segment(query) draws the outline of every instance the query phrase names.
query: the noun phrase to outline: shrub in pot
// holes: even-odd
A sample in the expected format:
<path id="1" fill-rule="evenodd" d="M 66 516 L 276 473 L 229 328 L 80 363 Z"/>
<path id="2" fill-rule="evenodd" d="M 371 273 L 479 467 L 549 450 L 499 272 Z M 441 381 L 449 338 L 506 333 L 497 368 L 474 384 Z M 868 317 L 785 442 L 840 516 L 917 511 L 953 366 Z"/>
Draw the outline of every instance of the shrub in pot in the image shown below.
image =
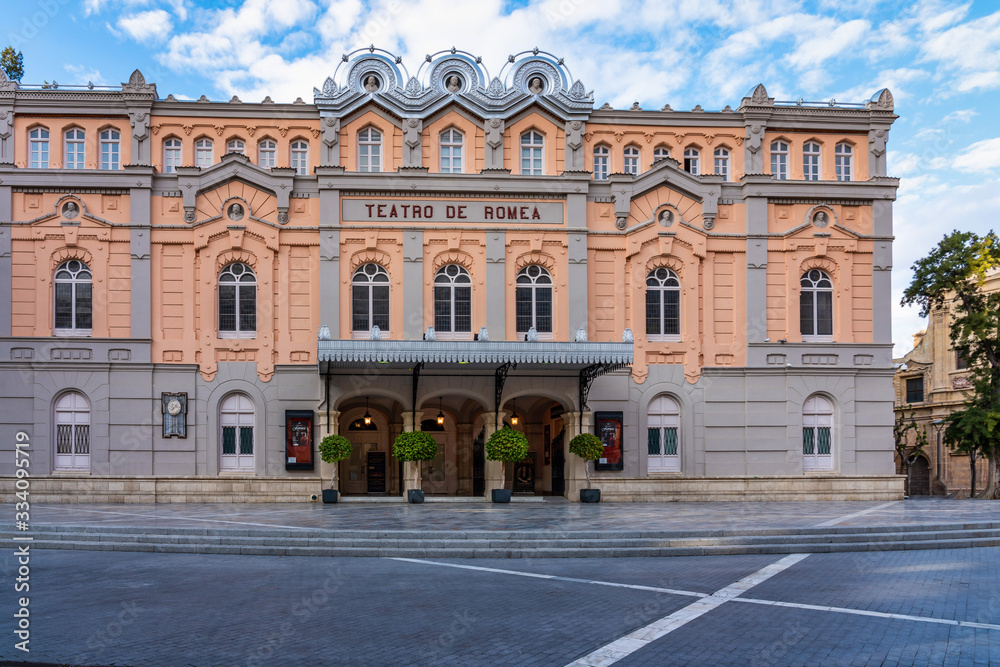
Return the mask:
<path id="1" fill-rule="evenodd" d="M 331 434 L 323 438 L 319 446 L 319 450 L 322 461 L 333 464 L 333 472 L 330 489 L 323 489 L 323 503 L 336 503 L 339 498 L 338 479 L 339 462 L 345 460 L 350 457 L 353 449 L 349 440 L 345 436 Z"/>
<path id="2" fill-rule="evenodd" d="M 596 435 L 589 433 L 583 433 L 576 436 L 570 441 L 569 448 L 570 452 L 582 458 L 587 462 L 599 459 L 603 454 L 603 443 Z M 600 502 L 600 489 L 591 489 L 591 481 L 589 471 L 589 465 L 585 464 L 585 469 L 587 481 L 587 489 L 581 489 L 581 502 Z"/>
<path id="3" fill-rule="evenodd" d="M 491 435 L 485 446 L 485 454 L 488 461 L 501 461 L 501 487 L 492 491 L 493 502 L 509 502 L 511 492 L 505 489 L 505 466 L 507 462 L 516 462 L 524 459 L 529 450 L 528 440 L 524 434 L 506 425 Z"/>
<path id="4" fill-rule="evenodd" d="M 432 460 L 436 457 L 438 444 L 434 438 L 428 433 L 420 431 L 404 432 L 399 434 L 393 444 L 393 455 L 397 460 L 405 462 L 416 462 Z M 424 499 L 424 494 L 421 488 L 407 490 L 408 502 L 417 503 L 422 503 Z M 417 481 L 419 486 L 419 465 L 417 471 Z"/>

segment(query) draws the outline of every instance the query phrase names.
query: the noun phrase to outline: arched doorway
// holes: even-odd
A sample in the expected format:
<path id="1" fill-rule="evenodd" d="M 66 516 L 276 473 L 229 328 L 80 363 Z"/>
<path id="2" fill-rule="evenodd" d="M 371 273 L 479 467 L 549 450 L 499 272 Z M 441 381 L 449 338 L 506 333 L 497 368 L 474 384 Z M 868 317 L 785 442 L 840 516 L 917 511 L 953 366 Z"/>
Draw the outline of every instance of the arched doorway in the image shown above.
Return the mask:
<path id="1" fill-rule="evenodd" d="M 438 444 L 436 459 L 421 462 L 421 485 L 424 492 L 429 495 L 456 495 L 458 491 L 457 456 L 457 431 L 454 419 L 439 408 L 437 411 L 426 409 L 421 413 L 420 430 L 429 433 Z"/>
<path id="2" fill-rule="evenodd" d="M 909 475 L 909 495 L 914 496 L 930 496 L 930 466 L 928 460 L 922 456 L 918 456 L 916 460 L 910 464 Z"/>
<path id="3" fill-rule="evenodd" d="M 254 452 L 255 448 L 254 426 L 255 422 L 255 405 L 248 395 L 240 393 L 234 393 L 225 398 L 220 405 L 220 471 L 254 472 L 255 466 Z"/>
<path id="4" fill-rule="evenodd" d="M 341 492 L 348 495 L 385 495 L 399 493 L 397 465 L 391 455 L 389 427 L 388 421 L 382 410 L 373 406 L 366 405 L 344 410 L 341 416 L 340 433 L 352 443 L 352 455 L 340 464 L 339 476 Z"/>
<path id="5" fill-rule="evenodd" d="M 55 470 L 90 471 L 90 406 L 86 398 L 78 392 L 67 392 L 58 399 L 55 406 L 56 444 Z"/>
<path id="6" fill-rule="evenodd" d="M 550 398 L 529 395 L 516 397 L 506 401 L 503 406 L 505 415 L 504 424 L 524 433 L 528 441 L 529 449 L 527 456 L 519 462 L 507 465 L 505 485 L 515 494 L 532 495 L 562 495 L 564 491 L 564 460 L 562 448 L 564 437 L 564 406 Z"/>

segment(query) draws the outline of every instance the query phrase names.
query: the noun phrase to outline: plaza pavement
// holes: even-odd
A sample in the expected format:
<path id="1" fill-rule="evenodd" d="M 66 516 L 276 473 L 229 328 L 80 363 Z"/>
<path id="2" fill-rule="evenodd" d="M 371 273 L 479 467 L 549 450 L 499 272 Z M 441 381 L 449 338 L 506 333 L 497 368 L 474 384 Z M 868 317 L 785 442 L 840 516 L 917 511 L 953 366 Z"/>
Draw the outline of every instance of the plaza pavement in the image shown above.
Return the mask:
<path id="1" fill-rule="evenodd" d="M 0 660 L 81 665 L 611 665 L 1000 665 L 1000 547 L 911 551 L 643 558 L 557 559 L 427 559 L 290 557 L 41 550 L 32 552 L 32 653 L 14 651 L 11 622 L 15 599 L 10 586 L 0 598 L 0 613 L 9 629 L 0 638 Z M 474 523 L 511 529 L 623 529 L 652 523 L 659 529 L 846 525 L 997 520 L 1000 502 L 931 499 L 892 503 L 692 503 L 582 506 L 566 503 L 535 503 L 516 506 L 231 506 L 48 506 L 32 509 L 33 522 L 192 526 L 223 521 L 248 525 L 439 530 Z M 10 582 L 16 568 L 11 547 L 0 556 L 3 579 Z"/>

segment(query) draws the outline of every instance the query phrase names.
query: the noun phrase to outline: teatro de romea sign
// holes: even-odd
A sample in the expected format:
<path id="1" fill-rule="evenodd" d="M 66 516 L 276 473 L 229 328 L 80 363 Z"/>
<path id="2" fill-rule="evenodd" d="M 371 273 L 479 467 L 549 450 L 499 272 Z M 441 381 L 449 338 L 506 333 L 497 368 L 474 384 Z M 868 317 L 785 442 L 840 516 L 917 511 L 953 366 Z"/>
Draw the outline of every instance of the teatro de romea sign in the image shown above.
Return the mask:
<path id="1" fill-rule="evenodd" d="M 342 204 L 342 222 L 425 222 L 470 223 L 521 222 L 531 224 L 562 224 L 564 220 L 564 202 L 512 200 L 436 200 L 414 199 L 367 199 L 343 199 Z"/>

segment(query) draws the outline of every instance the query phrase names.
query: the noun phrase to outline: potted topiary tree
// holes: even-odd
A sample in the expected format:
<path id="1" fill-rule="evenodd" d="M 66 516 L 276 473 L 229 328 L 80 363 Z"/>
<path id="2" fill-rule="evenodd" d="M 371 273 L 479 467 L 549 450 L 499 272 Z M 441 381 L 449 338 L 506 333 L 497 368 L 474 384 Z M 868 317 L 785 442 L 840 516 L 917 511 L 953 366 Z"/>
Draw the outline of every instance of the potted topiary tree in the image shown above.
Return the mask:
<path id="1" fill-rule="evenodd" d="M 407 488 L 407 501 L 413 503 L 424 503 L 424 493 L 420 486 L 420 474 L 419 461 L 433 460 L 436 456 L 438 446 L 435 439 L 428 433 L 420 431 L 400 432 L 393 444 L 393 454 L 396 459 L 405 463 L 415 464 L 415 470 L 408 470 L 404 475 L 404 480 L 408 480 L 411 476 L 415 478 L 415 488 Z"/>
<path id="2" fill-rule="evenodd" d="M 504 424 L 504 427 L 494 432 L 490 437 L 485 446 L 485 453 L 488 460 L 501 462 L 501 488 L 492 490 L 491 494 L 493 503 L 509 503 L 511 498 L 511 491 L 505 488 L 505 462 L 516 462 L 524 459 L 528 452 L 529 448 L 526 436 Z"/>
<path id="3" fill-rule="evenodd" d="M 587 489 L 580 489 L 580 501 L 586 503 L 595 503 L 600 502 L 600 489 L 592 489 L 588 462 L 599 459 L 603 454 L 603 443 L 596 435 L 589 433 L 581 433 L 570 440 L 569 451 L 585 460 L 585 470 L 587 481 Z"/>
<path id="4" fill-rule="evenodd" d="M 333 464 L 333 471 L 330 489 L 322 489 L 322 499 L 324 503 L 337 503 L 339 498 L 338 477 L 339 462 L 345 460 L 351 456 L 353 446 L 345 436 L 331 434 L 325 437 L 320 443 L 319 450 L 322 461 Z"/>

